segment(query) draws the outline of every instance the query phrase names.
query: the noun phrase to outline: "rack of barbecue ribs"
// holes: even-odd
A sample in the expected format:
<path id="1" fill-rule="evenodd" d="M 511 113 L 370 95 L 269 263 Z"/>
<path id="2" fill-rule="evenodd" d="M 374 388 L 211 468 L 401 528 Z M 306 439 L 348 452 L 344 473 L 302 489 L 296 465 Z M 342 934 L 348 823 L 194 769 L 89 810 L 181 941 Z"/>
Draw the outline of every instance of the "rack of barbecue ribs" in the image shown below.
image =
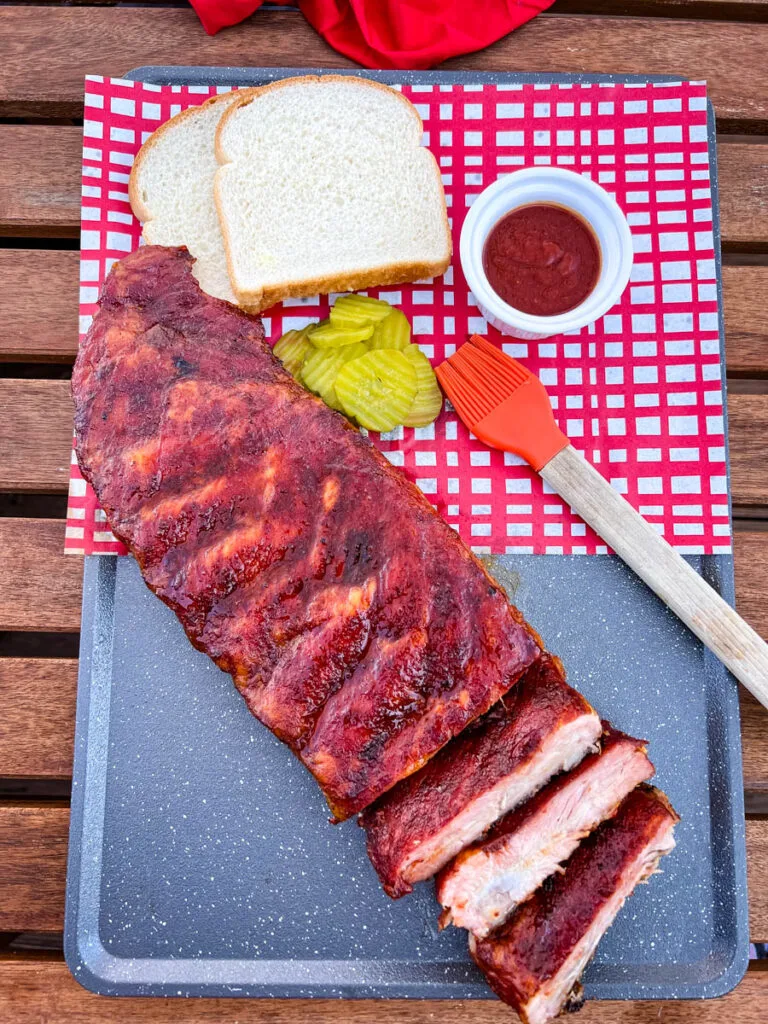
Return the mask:
<path id="1" fill-rule="evenodd" d="M 411 773 L 507 693 L 539 655 L 539 640 L 481 564 L 417 489 L 341 416 L 296 383 L 269 351 L 260 319 L 202 293 L 190 270 L 194 261 L 185 249 L 145 246 L 114 265 L 104 286 L 95 318 L 80 349 L 73 375 L 77 458 L 84 476 L 92 484 L 113 533 L 130 548 L 149 587 L 175 611 L 192 643 L 231 675 L 251 711 L 293 750 L 317 779 L 338 821 L 360 810 Z"/>
<path id="2" fill-rule="evenodd" d="M 176 613 L 192 643 L 232 675 L 251 712 L 284 741 L 314 775 L 338 821 L 360 812 L 371 860 L 390 896 L 398 897 L 437 873 L 442 920 L 469 929 L 471 954 L 492 987 L 529 1024 L 545 1024 L 565 1006 L 575 1008 L 582 970 L 629 893 L 672 847 L 676 816 L 663 794 L 641 783 L 654 773 L 643 743 L 612 729 L 565 680 L 564 670 L 468 549 L 418 490 L 342 417 L 292 379 L 265 344 L 261 320 L 200 291 L 186 249 L 146 246 L 115 264 L 105 282 L 97 313 L 79 352 L 73 376 L 77 457 L 115 533 L 135 556 L 147 585 Z"/>
<path id="3" fill-rule="evenodd" d="M 615 815 L 583 841 L 559 873 L 554 875 L 500 927 L 481 940 L 470 934 L 470 953 L 495 993 L 516 1009 L 524 1024 L 545 1024 L 565 1009 L 579 1009 L 583 999 L 579 978 L 602 937 L 635 887 L 655 871 L 660 858 L 674 847 L 673 828 L 679 819 L 662 792 L 643 784 L 624 799 Z"/>
<path id="4" fill-rule="evenodd" d="M 421 771 L 408 777 L 362 814 L 360 824 L 366 829 L 368 854 L 388 894 L 396 898 L 410 892 L 414 883 L 431 877 L 466 846 L 484 833 L 503 813 L 529 800 L 551 777 L 576 765 L 597 743 L 603 730 L 598 714 L 579 693 L 567 685 L 560 662 L 544 652 L 506 699 L 443 748 Z"/>

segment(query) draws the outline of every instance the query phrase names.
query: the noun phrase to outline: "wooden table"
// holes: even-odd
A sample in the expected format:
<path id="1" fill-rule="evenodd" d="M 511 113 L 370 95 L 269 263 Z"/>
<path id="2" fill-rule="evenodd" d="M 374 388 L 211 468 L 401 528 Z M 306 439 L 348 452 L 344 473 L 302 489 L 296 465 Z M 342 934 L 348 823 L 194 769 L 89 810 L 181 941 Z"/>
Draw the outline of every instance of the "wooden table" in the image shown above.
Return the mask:
<path id="1" fill-rule="evenodd" d="M 83 75 L 118 75 L 140 64 L 300 65 L 348 66 L 348 62 L 325 45 L 294 10 L 268 10 L 210 40 L 189 8 L 159 0 L 126 7 L 98 1 L 31 5 L 13 0 L 0 13 L 0 586 L 0 1022 L 182 1022 L 373 1020 L 463 1022 L 511 1019 L 500 1003 L 417 1003 L 109 1000 L 88 994 L 72 980 L 62 960 L 61 943 L 82 571 L 80 559 L 61 554 L 71 434 L 71 408 L 67 381 L 77 345 L 78 252 Z M 485 51 L 449 63 L 455 68 L 676 74 L 708 81 L 718 118 L 730 420 L 738 607 L 768 637 L 768 283 L 768 0 L 560 0 L 554 10 Z M 745 695 L 742 704 L 752 938 L 768 941 L 768 715 Z M 605 1003 L 588 1006 L 581 1021 L 719 1024 L 724 1019 L 746 1024 L 768 1021 L 768 960 L 754 963 L 738 989 L 723 1000 L 699 1004 Z"/>

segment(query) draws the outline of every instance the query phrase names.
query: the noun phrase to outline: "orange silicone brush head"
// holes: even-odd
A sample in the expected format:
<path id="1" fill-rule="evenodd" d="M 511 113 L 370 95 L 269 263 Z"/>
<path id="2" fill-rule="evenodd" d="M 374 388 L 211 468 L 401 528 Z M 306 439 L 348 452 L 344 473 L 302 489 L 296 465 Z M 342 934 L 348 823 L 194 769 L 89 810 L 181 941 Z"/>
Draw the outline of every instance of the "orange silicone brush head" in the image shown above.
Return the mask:
<path id="1" fill-rule="evenodd" d="M 490 446 L 519 454 L 537 471 L 570 442 L 556 425 L 549 398 L 539 379 L 520 363 L 480 336 L 474 335 L 458 351 L 436 369 L 438 380 L 459 416 L 473 434 Z"/>

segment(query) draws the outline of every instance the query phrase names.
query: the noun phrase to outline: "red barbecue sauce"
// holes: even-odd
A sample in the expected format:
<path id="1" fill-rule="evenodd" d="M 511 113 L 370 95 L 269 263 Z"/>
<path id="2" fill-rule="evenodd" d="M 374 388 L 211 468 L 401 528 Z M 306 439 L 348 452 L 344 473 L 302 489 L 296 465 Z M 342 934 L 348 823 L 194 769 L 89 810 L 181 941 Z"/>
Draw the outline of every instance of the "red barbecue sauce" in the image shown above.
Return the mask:
<path id="1" fill-rule="evenodd" d="M 548 317 L 562 314 L 581 304 L 595 287 L 600 273 L 601 259 L 599 244 L 592 230 L 582 218 L 562 206 L 541 203 L 520 207 L 503 216 L 491 230 L 486 240 L 483 253 L 483 267 L 490 286 L 508 305 L 525 314 Z"/>

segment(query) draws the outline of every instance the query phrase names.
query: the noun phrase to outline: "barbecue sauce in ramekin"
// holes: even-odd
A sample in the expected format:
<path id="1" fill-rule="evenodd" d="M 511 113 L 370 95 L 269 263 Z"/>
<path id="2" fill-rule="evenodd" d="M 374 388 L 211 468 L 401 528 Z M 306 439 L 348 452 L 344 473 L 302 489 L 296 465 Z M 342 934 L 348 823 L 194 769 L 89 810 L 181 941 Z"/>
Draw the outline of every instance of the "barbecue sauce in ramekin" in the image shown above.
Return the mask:
<path id="1" fill-rule="evenodd" d="M 579 216 L 563 206 L 547 203 L 536 203 L 517 208 L 503 216 L 488 233 L 483 252 L 483 268 L 489 284 L 499 297 L 510 306 L 523 313 L 543 317 L 557 316 L 578 307 L 595 288 L 601 271 L 601 253 L 599 244 L 590 226 Z"/>

